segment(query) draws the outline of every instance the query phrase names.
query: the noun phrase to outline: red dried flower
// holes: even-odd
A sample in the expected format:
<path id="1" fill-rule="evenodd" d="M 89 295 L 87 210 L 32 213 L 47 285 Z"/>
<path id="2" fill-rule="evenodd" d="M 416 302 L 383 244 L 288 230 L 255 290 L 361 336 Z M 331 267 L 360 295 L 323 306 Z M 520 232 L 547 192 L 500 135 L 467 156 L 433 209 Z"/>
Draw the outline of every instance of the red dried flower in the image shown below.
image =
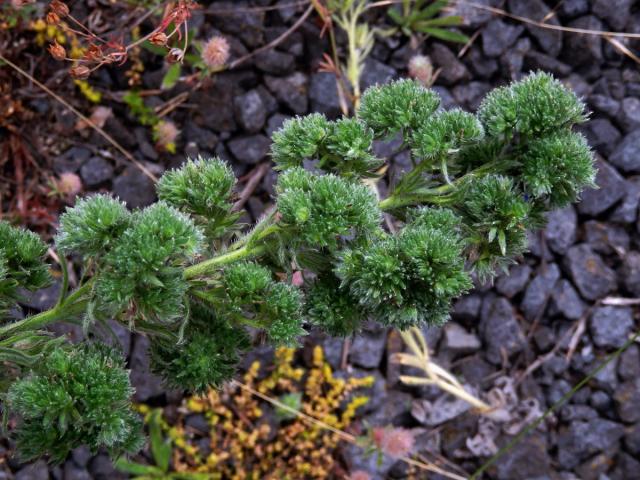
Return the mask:
<path id="1" fill-rule="evenodd" d="M 103 53 L 101 47 L 97 45 L 93 44 L 89 44 L 83 58 L 89 61 L 97 61 L 103 57 Z"/>
<path id="2" fill-rule="evenodd" d="M 55 12 L 51 11 L 49 12 L 48 12 L 45 18 L 47 24 L 52 25 L 56 25 L 60 22 L 60 18 Z"/>
<path id="3" fill-rule="evenodd" d="M 72 67 L 69 72 L 72 78 L 79 80 L 83 80 L 89 77 L 91 71 L 87 66 L 83 65 L 79 65 Z"/>
<path id="4" fill-rule="evenodd" d="M 167 45 L 168 37 L 165 33 L 161 32 L 156 32 L 149 38 L 149 42 L 155 45 L 159 46 L 163 46 Z"/>
<path id="5" fill-rule="evenodd" d="M 50 43 L 48 50 L 49 52 L 55 60 L 61 61 L 65 59 L 66 57 L 66 52 L 65 48 L 58 43 L 56 39 L 51 45 Z"/>
<path id="6" fill-rule="evenodd" d="M 64 3 L 60 0 L 52 0 L 49 6 L 52 12 L 59 16 L 61 18 L 63 18 L 69 15 L 69 7 Z"/>

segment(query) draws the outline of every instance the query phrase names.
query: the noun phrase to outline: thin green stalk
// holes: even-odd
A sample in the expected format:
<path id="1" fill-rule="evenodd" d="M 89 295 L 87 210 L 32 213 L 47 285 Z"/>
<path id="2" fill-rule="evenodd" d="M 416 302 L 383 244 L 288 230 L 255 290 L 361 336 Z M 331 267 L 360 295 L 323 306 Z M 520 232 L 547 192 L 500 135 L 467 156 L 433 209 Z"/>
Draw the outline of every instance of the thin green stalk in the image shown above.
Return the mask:
<path id="1" fill-rule="evenodd" d="M 66 259 L 61 253 L 59 256 L 60 264 L 62 272 L 62 283 L 61 288 L 56 306 L 62 305 L 67 295 L 68 290 L 69 286 L 69 277 L 67 264 Z"/>
<path id="2" fill-rule="evenodd" d="M 405 194 L 391 195 L 384 200 L 380 202 L 379 206 L 383 211 L 387 211 L 402 207 L 424 203 L 438 204 L 440 205 L 450 203 L 454 198 L 450 195 L 454 193 L 458 186 L 474 177 L 482 177 L 489 174 L 501 171 L 505 164 L 505 160 L 497 160 L 485 164 L 467 173 L 461 177 L 451 182 L 432 189 L 421 189 L 409 194 Z M 421 162 L 410 174 L 417 171 L 424 162 Z"/>
<path id="3" fill-rule="evenodd" d="M 0 328 L 0 337 L 26 330 L 37 330 L 66 317 L 70 317 L 82 312 L 85 308 L 88 300 L 83 298 L 92 289 L 92 281 L 89 281 L 67 296 L 63 302 L 46 311 L 28 317 L 24 319 L 4 326 Z"/>
<path id="4" fill-rule="evenodd" d="M 479 479 L 483 473 L 503 455 L 509 451 L 541 423 L 552 413 L 560 407 L 610 363 L 613 360 L 618 357 L 636 341 L 640 336 L 640 331 L 638 331 L 620 348 L 608 356 L 604 362 L 591 372 L 573 388 L 560 399 L 544 412 L 544 414 L 525 428 L 511 441 L 502 448 L 476 471 L 471 475 L 470 480 Z"/>
<path id="5" fill-rule="evenodd" d="M 249 246 L 245 246 L 241 248 L 212 258 L 192 266 L 185 269 L 183 277 L 188 280 L 205 274 L 221 266 L 229 264 L 242 259 L 258 256 L 265 252 L 265 246 L 257 246 L 249 248 Z"/>

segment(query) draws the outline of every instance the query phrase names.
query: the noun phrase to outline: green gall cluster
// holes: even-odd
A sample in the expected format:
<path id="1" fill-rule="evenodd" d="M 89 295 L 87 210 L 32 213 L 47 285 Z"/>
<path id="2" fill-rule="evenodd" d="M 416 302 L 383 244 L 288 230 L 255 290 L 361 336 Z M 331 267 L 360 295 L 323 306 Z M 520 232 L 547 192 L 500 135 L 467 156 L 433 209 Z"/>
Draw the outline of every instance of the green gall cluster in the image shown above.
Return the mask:
<path id="1" fill-rule="evenodd" d="M 282 170 L 302 166 L 305 160 L 316 161 L 319 169 L 346 177 L 355 177 L 372 175 L 373 171 L 383 163 L 372 154 L 373 138 L 373 131 L 356 118 L 345 118 L 335 121 L 328 121 L 322 114 L 313 114 L 306 117 L 299 117 L 285 121 L 281 129 L 273 134 L 272 157 L 278 169 Z"/>
<path id="2" fill-rule="evenodd" d="M 131 322 L 136 319 L 148 322 L 159 322 L 163 324 L 170 324 L 181 319 L 184 313 L 184 297 L 189 285 L 183 278 L 182 268 L 192 260 L 199 251 L 203 240 L 202 234 L 189 217 L 163 202 L 159 202 L 134 214 L 131 225 L 121 236 L 112 250 L 105 256 L 102 271 L 98 274 L 95 289 L 96 302 L 102 312 L 114 315 L 125 314 Z"/>
<path id="3" fill-rule="evenodd" d="M 562 207 L 577 200 L 580 193 L 584 188 L 595 186 L 595 171 L 593 167 L 593 154 L 584 136 L 578 133 L 566 130 L 562 130 L 531 141 L 524 148 L 522 159 L 522 176 L 526 189 L 534 198 L 549 202 L 552 207 Z"/>
<path id="4" fill-rule="evenodd" d="M 464 189 L 464 202 L 460 208 L 463 216 L 470 252 L 470 258 L 481 277 L 489 276 L 500 266 L 504 266 L 509 263 L 511 258 L 524 252 L 527 245 L 527 229 L 532 226 L 531 212 L 532 206 L 530 202 L 526 201 L 522 192 L 518 190 L 509 176 L 490 175 L 481 179 L 469 182 Z"/>
<path id="5" fill-rule="evenodd" d="M 374 132 L 375 138 L 387 137 L 399 132 L 409 133 L 420 128 L 436 110 L 440 103 L 440 98 L 434 91 L 426 89 L 416 80 L 398 80 L 382 86 L 374 86 L 366 90 L 363 95 L 358 113 L 359 118 Z"/>
<path id="6" fill-rule="evenodd" d="M 7 393 L 5 405 L 10 415 L 18 421 L 13 433 L 21 459 L 27 461 L 46 455 L 55 463 L 63 462 L 72 449 L 86 444 L 94 453 L 100 448 L 106 448 L 112 456 L 137 452 L 143 445 L 141 420 L 131 408 L 129 398 L 133 392 L 129 382 L 128 371 L 124 369 L 121 353 L 100 344 L 87 344 L 80 346 L 55 349 L 27 376 L 14 382 Z"/>
<path id="7" fill-rule="evenodd" d="M 217 303 L 220 314 L 232 320 L 243 322 L 255 327 L 265 329 L 272 341 L 277 344 L 296 344 L 297 338 L 305 333 L 302 327 L 303 322 L 302 309 L 303 300 L 300 291 L 294 286 L 273 280 L 271 271 L 267 268 L 252 262 L 242 262 L 224 269 L 221 285 L 222 293 L 212 292 L 221 300 Z"/>
<path id="8" fill-rule="evenodd" d="M 422 210 L 418 215 L 422 220 L 406 225 L 403 230 L 393 237 L 389 235 L 362 248 L 345 251 L 335 271 L 341 280 L 343 288 L 348 288 L 353 297 L 358 299 L 361 305 L 371 311 L 377 320 L 384 324 L 403 329 L 423 322 L 440 325 L 448 318 L 451 300 L 471 288 L 471 279 L 466 271 L 463 253 L 464 245 L 460 234 L 455 230 L 446 230 L 437 224 L 437 219 L 446 217 L 443 227 L 457 223 L 452 211 L 441 210 Z"/>
<path id="9" fill-rule="evenodd" d="M 56 239 L 57 246 L 66 253 L 75 252 L 85 257 L 94 259 L 103 255 L 111 249 L 124 232 L 131 224 L 132 218 L 124 203 L 105 195 L 95 195 L 78 201 L 74 207 L 61 215 L 59 233 Z"/>
<path id="10" fill-rule="evenodd" d="M 47 245 L 34 233 L 15 227 L 4 221 L 0 221 L 0 314 L 12 306 L 18 298 L 18 289 L 23 288 L 30 291 L 35 291 L 48 285 L 51 279 L 47 265 L 44 260 L 47 252 Z"/>
<path id="11" fill-rule="evenodd" d="M 239 215 L 231 213 L 233 205 L 231 199 L 236 182 L 236 178 L 231 169 L 226 163 L 217 158 L 209 159 L 199 158 L 195 160 L 188 160 L 181 168 L 166 172 L 161 178 L 157 186 L 158 197 L 162 200 L 184 212 L 193 216 L 199 226 L 203 226 L 208 238 L 217 238 L 223 235 L 233 224 Z"/>
<path id="12" fill-rule="evenodd" d="M 272 158 L 278 169 L 286 169 L 301 166 L 304 160 L 316 157 L 320 146 L 329 134 L 330 129 L 329 122 L 324 115 L 316 113 L 303 117 L 298 117 L 291 119 L 285 121 L 281 129 L 273 133 L 272 142 L 273 140 L 271 151 Z"/>
<path id="13" fill-rule="evenodd" d="M 494 136 L 509 137 L 518 134 L 525 136 L 530 136 L 545 133 L 586 121 L 585 107 L 575 94 L 550 75 L 546 73 L 539 72 L 528 76 L 522 80 L 505 87 L 498 88 L 489 93 L 480 106 L 478 113 L 478 117 L 484 126 L 487 132 Z"/>
<path id="14" fill-rule="evenodd" d="M 375 194 L 365 185 L 352 182 L 331 174 L 325 175 L 318 175 L 299 168 L 294 168 L 285 172 L 280 176 L 277 187 L 277 207 L 284 225 L 289 226 L 290 242 L 322 248 L 336 249 L 339 244 L 339 237 L 353 235 L 367 235 L 379 228 L 381 214 Z"/>
<path id="15" fill-rule="evenodd" d="M 475 116 L 459 109 L 440 112 L 429 118 L 420 128 L 416 130 L 412 138 L 415 156 L 419 159 L 440 160 L 449 155 L 456 154 L 461 147 L 480 141 L 483 137 L 484 133 L 482 126 Z"/>
<path id="16" fill-rule="evenodd" d="M 306 297 L 306 313 L 309 321 L 334 336 L 345 337 L 354 334 L 367 317 L 367 312 L 359 303 L 357 298 L 353 297 L 347 289 L 341 287 L 340 280 L 331 273 L 325 273 L 309 286 Z"/>
<path id="17" fill-rule="evenodd" d="M 184 333 L 184 339 L 180 342 L 170 339 L 157 338 L 153 340 L 151 350 L 151 364 L 153 371 L 161 375 L 171 388 L 183 389 L 200 394 L 205 394 L 210 387 L 219 388 L 234 375 L 242 353 L 250 347 L 249 338 L 244 329 L 235 327 L 221 317 L 212 309 L 198 302 L 192 302 L 190 309 L 190 317 Z"/>

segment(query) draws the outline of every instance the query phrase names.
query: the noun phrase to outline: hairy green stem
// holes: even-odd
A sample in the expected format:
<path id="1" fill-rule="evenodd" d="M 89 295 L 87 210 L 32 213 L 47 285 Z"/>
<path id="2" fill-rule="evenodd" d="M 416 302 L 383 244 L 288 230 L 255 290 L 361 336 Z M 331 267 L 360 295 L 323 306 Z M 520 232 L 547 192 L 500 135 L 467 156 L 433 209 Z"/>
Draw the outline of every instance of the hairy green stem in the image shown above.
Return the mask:
<path id="1" fill-rule="evenodd" d="M 265 246 L 255 246 L 253 247 L 245 246 L 241 248 L 212 258 L 194 265 L 185 269 L 183 277 L 188 280 L 205 274 L 221 266 L 229 264 L 239 260 L 261 255 L 265 250 Z"/>
<path id="2" fill-rule="evenodd" d="M 421 189 L 411 193 L 403 194 L 393 194 L 380 202 L 379 206 L 383 211 L 387 211 L 403 207 L 425 203 L 429 204 L 444 205 L 448 204 L 455 199 L 452 195 L 456 190 L 458 186 L 472 178 L 477 178 L 485 176 L 492 173 L 500 172 L 506 165 L 504 160 L 497 160 L 485 164 L 467 173 L 461 177 L 451 182 L 432 189 Z M 419 167 L 426 162 L 421 162 L 410 174 L 419 171 Z"/>
<path id="3" fill-rule="evenodd" d="M 90 281 L 81 286 L 67 296 L 63 302 L 46 311 L 28 317 L 24 319 L 4 326 L 0 328 L 0 337 L 26 330 L 36 330 L 69 316 L 75 315 L 82 312 L 86 307 L 88 301 L 84 296 L 91 291 L 93 281 Z"/>
<path id="4" fill-rule="evenodd" d="M 62 274 L 62 283 L 60 292 L 58 300 L 56 306 L 62 305 L 67 295 L 69 287 L 69 278 L 68 269 L 65 256 L 61 254 L 59 257 Z"/>

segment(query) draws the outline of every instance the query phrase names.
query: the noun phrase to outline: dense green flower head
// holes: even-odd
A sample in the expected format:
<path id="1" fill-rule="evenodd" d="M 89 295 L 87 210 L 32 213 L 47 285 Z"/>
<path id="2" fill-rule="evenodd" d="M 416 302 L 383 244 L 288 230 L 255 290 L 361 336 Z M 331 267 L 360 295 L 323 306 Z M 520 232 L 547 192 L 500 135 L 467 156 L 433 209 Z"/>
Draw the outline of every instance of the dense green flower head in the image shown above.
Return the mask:
<path id="1" fill-rule="evenodd" d="M 189 217 L 163 202 L 158 202 L 152 206 L 136 213 L 131 226 L 124 232 L 119 242 L 105 258 L 105 267 L 98 276 L 95 288 L 97 300 L 107 313 L 116 315 L 127 311 L 130 316 L 167 323 L 171 323 L 180 318 L 183 313 L 184 296 L 188 288 L 187 282 L 183 279 L 181 267 L 191 262 L 200 249 L 204 236 Z"/>
<path id="2" fill-rule="evenodd" d="M 166 172 L 160 179 L 157 186 L 158 195 L 160 199 L 188 214 L 195 215 L 198 222 L 206 226 L 207 233 L 212 237 L 220 236 L 224 231 L 235 220 L 235 216 L 230 217 L 233 204 L 231 200 L 236 182 L 235 174 L 226 163 L 217 158 L 206 159 L 201 157 L 195 160 L 189 160 L 178 169 Z"/>
<path id="3" fill-rule="evenodd" d="M 491 275 L 496 267 L 509 263 L 514 256 L 523 253 L 527 245 L 526 230 L 532 226 L 532 204 L 526 200 L 523 193 L 516 187 L 512 178 L 498 175 L 491 175 L 469 182 L 465 187 L 463 204 L 461 208 L 471 251 L 470 257 L 477 271 L 483 276 Z"/>
<path id="4" fill-rule="evenodd" d="M 299 117 L 285 121 L 282 128 L 273 134 L 272 155 L 277 169 L 285 169 L 303 166 L 303 160 L 317 161 L 317 167 L 327 172 L 339 174 L 346 177 L 356 177 L 370 175 L 373 170 L 381 165 L 381 161 L 372 154 L 373 131 L 357 119 L 345 118 L 335 121 L 328 121 L 322 114 L 313 114 L 305 117 Z"/>
<path id="5" fill-rule="evenodd" d="M 584 188 L 595 186 L 595 179 L 596 171 L 593 164 L 593 154 L 584 136 L 575 132 L 562 130 L 533 140 L 526 145 L 522 158 L 523 169 L 522 174 L 526 190 L 537 199 L 547 200 L 552 207 L 561 207 L 578 199 L 580 193 Z"/>
<path id="6" fill-rule="evenodd" d="M 229 320 L 238 323 L 247 323 L 257 328 L 265 329 L 273 343 L 291 345 L 295 344 L 298 338 L 306 333 L 302 328 L 303 318 L 302 314 L 303 298 L 299 289 L 291 285 L 273 280 L 271 271 L 267 268 L 252 262 L 243 262 L 228 267 L 224 270 L 222 280 L 222 293 L 213 291 L 213 295 L 218 298 L 217 307 L 219 313 L 226 316 Z"/>
<path id="7" fill-rule="evenodd" d="M 273 284 L 264 300 L 264 309 L 267 316 L 271 319 L 269 324 L 266 329 L 268 335 L 271 341 L 277 345 L 297 346 L 299 338 L 307 333 L 302 326 L 304 320 L 303 313 L 303 298 L 300 290 L 292 285 L 279 282 Z"/>
<path id="8" fill-rule="evenodd" d="M 68 253 L 75 252 L 87 257 L 98 257 L 107 253 L 114 245 L 123 233 L 131 224 L 131 214 L 123 203 L 107 195 L 99 194 L 79 200 L 73 208 L 69 208 L 61 215 L 59 232 L 56 238 L 56 243 L 59 248 Z"/>
<path id="9" fill-rule="evenodd" d="M 226 293 L 233 302 L 240 304 L 248 302 L 260 302 L 262 296 L 272 284 L 272 275 L 269 269 L 263 266 L 253 262 L 243 262 L 230 266 L 224 270 L 223 284 Z"/>
<path id="10" fill-rule="evenodd" d="M 436 210 L 431 219 L 427 210 L 421 212 L 422 220 L 408 225 L 397 235 L 378 240 L 364 248 L 345 251 L 335 271 L 343 284 L 361 304 L 372 311 L 375 317 L 382 323 L 403 329 L 420 323 L 441 324 L 448 318 L 450 301 L 471 288 L 471 281 L 465 269 L 462 239 L 456 230 L 450 231 L 435 225 L 438 218 L 447 218 L 446 222 L 452 222 L 452 214 L 446 215 Z"/>
<path id="11" fill-rule="evenodd" d="M 586 121 L 585 105 L 574 93 L 551 75 L 543 72 L 539 72 L 527 76 L 523 79 L 508 86 L 495 89 L 487 95 L 481 104 L 477 114 L 489 135 L 504 137 L 510 137 L 515 133 L 527 136 L 536 135 L 562 128 Z"/>
<path id="12" fill-rule="evenodd" d="M 321 155 L 320 167 L 327 171 L 337 173 L 346 177 L 352 177 L 367 176 L 383 162 L 372 154 L 373 139 L 373 130 L 357 119 L 353 118 L 344 118 L 331 123 L 331 135 L 326 138 Z"/>
<path id="13" fill-rule="evenodd" d="M 401 131 L 408 131 L 418 129 L 436 110 L 440 103 L 440 98 L 434 91 L 426 89 L 418 82 L 414 80 L 398 80 L 385 85 L 380 85 L 368 88 L 363 94 L 358 112 L 358 116 L 366 125 L 372 129 L 376 137 L 385 137 Z"/>
<path id="14" fill-rule="evenodd" d="M 47 286 L 51 282 L 48 266 L 45 262 L 47 246 L 38 235 L 29 231 L 11 226 L 8 222 L 0 221 L 0 283 L 0 303 L 6 303 L 15 299 L 18 286 L 33 291 Z"/>
<path id="15" fill-rule="evenodd" d="M 47 455 L 55 464 L 64 461 L 72 449 L 86 444 L 94 453 L 100 448 L 106 448 L 113 457 L 128 453 L 134 454 L 143 446 L 142 423 L 137 414 L 131 409 L 130 400 L 133 391 L 120 354 L 104 345 L 96 344 L 87 344 L 73 347 L 60 347 L 50 352 L 47 358 L 38 364 L 30 375 L 15 382 L 8 391 L 5 405 L 9 415 L 17 420 L 17 426 L 14 432 L 18 453 L 23 461 L 28 461 Z"/>
<path id="16" fill-rule="evenodd" d="M 233 377 L 241 357 L 241 353 L 250 347 L 250 340 L 244 329 L 231 325 L 225 320 L 216 315 L 214 311 L 198 303 L 192 303 L 190 309 L 190 318 L 184 333 L 184 340 L 180 342 L 167 339 L 153 338 L 151 352 L 152 369 L 163 377 L 168 385 L 173 388 L 182 389 L 199 394 L 204 393 L 210 388 L 219 388 Z"/>
<path id="17" fill-rule="evenodd" d="M 271 154 L 278 170 L 301 166 L 304 160 L 308 158 L 313 158 L 318 154 L 320 147 L 325 139 L 331 133 L 331 128 L 330 124 L 324 115 L 316 113 L 302 117 L 297 117 L 292 119 L 286 120 L 280 130 L 276 131 L 272 137 L 272 142 Z"/>
<path id="18" fill-rule="evenodd" d="M 435 230 L 446 231 L 452 232 L 455 239 L 460 234 L 461 228 L 461 218 L 457 215 L 449 208 L 425 207 L 418 207 L 408 212 L 408 222 L 411 226 L 411 228 L 424 227 Z"/>
<path id="19" fill-rule="evenodd" d="M 420 159 L 441 159 L 448 155 L 456 153 L 458 149 L 466 145 L 480 141 L 483 137 L 484 133 L 482 126 L 475 116 L 459 109 L 455 109 L 447 111 L 439 112 L 428 119 L 413 135 L 412 140 L 416 157 Z"/>
<path id="20" fill-rule="evenodd" d="M 277 203 L 278 211 L 281 215 L 281 221 L 291 234 L 291 242 L 303 244 L 315 248 L 325 247 L 335 249 L 338 245 L 338 237 L 348 235 L 368 235 L 378 230 L 381 219 L 381 214 L 375 194 L 365 185 L 349 181 L 332 174 L 319 175 L 298 168 L 288 170 L 280 176 L 277 187 L 278 192 Z"/>
<path id="21" fill-rule="evenodd" d="M 307 292 L 305 306 L 307 317 L 311 323 L 318 326 L 333 336 L 345 337 L 354 334 L 360 327 L 361 323 L 367 319 L 368 313 L 359 303 L 357 298 L 353 297 L 347 289 L 343 289 L 340 285 L 340 281 L 332 273 L 325 273 L 310 285 Z"/>

